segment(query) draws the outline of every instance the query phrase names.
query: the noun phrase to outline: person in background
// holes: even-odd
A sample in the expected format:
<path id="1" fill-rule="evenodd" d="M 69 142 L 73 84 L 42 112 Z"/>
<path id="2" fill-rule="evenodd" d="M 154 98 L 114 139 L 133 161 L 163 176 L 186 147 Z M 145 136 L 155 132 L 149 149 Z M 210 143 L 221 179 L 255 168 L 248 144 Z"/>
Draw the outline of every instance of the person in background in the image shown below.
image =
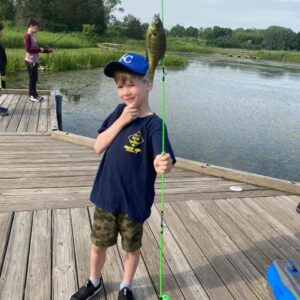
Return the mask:
<path id="1" fill-rule="evenodd" d="M 26 52 L 25 58 L 25 62 L 26 66 L 29 76 L 29 96 L 28 100 L 36 102 L 43 100 L 43 98 L 37 94 L 36 84 L 37 86 L 38 77 L 39 53 L 49 53 L 53 52 L 53 48 L 39 48 L 36 38 L 34 34 L 38 32 L 39 28 L 39 22 L 33 18 L 29 18 L 28 24 L 28 28 L 27 32 L 24 37 L 24 44 Z"/>
<path id="2" fill-rule="evenodd" d="M 6 88 L 7 76 L 6 72 L 7 58 L 5 50 L 5 49 L 0 43 L 0 76 L 1 74 L 0 83 L 0 92 L 2 88 Z M 8 109 L 0 106 L 0 116 L 4 116 L 8 115 Z M 0 38 L 3 36 L 4 32 L 4 26 L 1 22 L 0 24 Z"/>

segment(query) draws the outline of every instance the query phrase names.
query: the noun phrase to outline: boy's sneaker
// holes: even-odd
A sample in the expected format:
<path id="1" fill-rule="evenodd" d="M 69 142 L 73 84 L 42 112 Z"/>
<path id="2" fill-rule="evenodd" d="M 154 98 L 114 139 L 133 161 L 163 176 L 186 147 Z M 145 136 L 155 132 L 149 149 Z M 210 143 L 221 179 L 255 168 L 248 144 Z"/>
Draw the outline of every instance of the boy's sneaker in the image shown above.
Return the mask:
<path id="1" fill-rule="evenodd" d="M 7 116 L 8 114 L 8 112 L 0 111 L 0 116 Z"/>
<path id="2" fill-rule="evenodd" d="M 40 101 L 37 97 L 30 95 L 32 96 L 29 96 L 28 100 L 32 101 L 33 102 L 39 102 Z"/>
<path id="3" fill-rule="evenodd" d="M 133 294 L 132 290 L 129 289 L 125 287 L 119 291 L 118 300 L 134 300 Z"/>
<path id="4" fill-rule="evenodd" d="M 44 100 L 44 97 L 37 95 L 36 94 L 36 98 L 41 101 Z"/>
<path id="5" fill-rule="evenodd" d="M 100 292 L 101 289 L 103 284 L 102 279 L 103 278 L 100 278 L 100 282 L 98 286 L 96 288 L 89 279 L 87 280 L 84 286 L 80 287 L 80 288 L 76 293 L 71 296 L 70 300 L 86 300 L 90 299 L 95 295 Z"/>

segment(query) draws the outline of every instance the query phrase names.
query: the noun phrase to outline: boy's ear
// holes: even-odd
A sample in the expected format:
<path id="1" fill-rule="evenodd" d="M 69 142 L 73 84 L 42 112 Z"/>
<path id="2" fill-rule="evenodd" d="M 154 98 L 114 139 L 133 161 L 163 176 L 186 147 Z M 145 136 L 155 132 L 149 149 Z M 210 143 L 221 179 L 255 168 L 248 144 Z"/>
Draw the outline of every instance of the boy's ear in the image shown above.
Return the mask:
<path id="1" fill-rule="evenodd" d="M 153 88 L 153 83 L 151 82 L 146 83 L 148 84 L 148 91 L 151 91 Z"/>

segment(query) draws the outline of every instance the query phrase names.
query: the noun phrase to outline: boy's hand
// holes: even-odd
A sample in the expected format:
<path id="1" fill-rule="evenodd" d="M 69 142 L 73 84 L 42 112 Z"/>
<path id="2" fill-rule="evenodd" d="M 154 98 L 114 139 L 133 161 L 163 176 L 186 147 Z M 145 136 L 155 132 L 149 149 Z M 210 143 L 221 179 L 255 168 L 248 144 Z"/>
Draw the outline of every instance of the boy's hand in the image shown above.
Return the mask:
<path id="1" fill-rule="evenodd" d="M 172 164 L 172 160 L 169 154 L 167 153 L 162 156 L 161 154 L 157 155 L 154 160 L 154 166 L 155 170 L 158 174 L 162 174 L 169 173 L 171 170 L 173 165 Z"/>
<path id="2" fill-rule="evenodd" d="M 133 105 L 129 106 L 129 105 L 125 107 L 119 119 L 123 126 L 127 125 L 128 124 L 134 120 L 138 117 L 139 113 L 138 109 Z"/>
<path id="3" fill-rule="evenodd" d="M 8 80 L 7 75 L 5 75 L 1 77 L 1 80 L 5 82 L 7 82 L 7 78 Z"/>

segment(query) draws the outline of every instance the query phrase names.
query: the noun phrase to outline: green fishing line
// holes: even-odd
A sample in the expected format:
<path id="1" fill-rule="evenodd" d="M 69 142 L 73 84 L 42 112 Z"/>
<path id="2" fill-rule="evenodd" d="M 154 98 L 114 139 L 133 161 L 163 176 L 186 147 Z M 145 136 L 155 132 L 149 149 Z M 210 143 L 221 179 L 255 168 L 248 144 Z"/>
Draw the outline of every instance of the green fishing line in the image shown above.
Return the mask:
<path id="1" fill-rule="evenodd" d="M 160 245 L 159 266 L 159 279 L 160 277 L 159 284 L 159 290 L 160 298 L 163 298 L 163 257 L 164 235 L 164 226 L 163 222 L 164 202 L 165 178 L 164 174 L 163 173 L 161 176 L 161 203 L 160 207 L 161 213 L 161 217 L 160 238 Z M 165 153 L 165 75 L 166 75 L 165 71 L 164 58 L 162 61 L 162 101 L 161 105 L 162 113 L 162 155 L 166 154 Z M 164 5 L 163 0 L 161 0 L 161 20 L 163 25 L 164 23 L 164 14 L 163 16 L 164 9 Z"/>

